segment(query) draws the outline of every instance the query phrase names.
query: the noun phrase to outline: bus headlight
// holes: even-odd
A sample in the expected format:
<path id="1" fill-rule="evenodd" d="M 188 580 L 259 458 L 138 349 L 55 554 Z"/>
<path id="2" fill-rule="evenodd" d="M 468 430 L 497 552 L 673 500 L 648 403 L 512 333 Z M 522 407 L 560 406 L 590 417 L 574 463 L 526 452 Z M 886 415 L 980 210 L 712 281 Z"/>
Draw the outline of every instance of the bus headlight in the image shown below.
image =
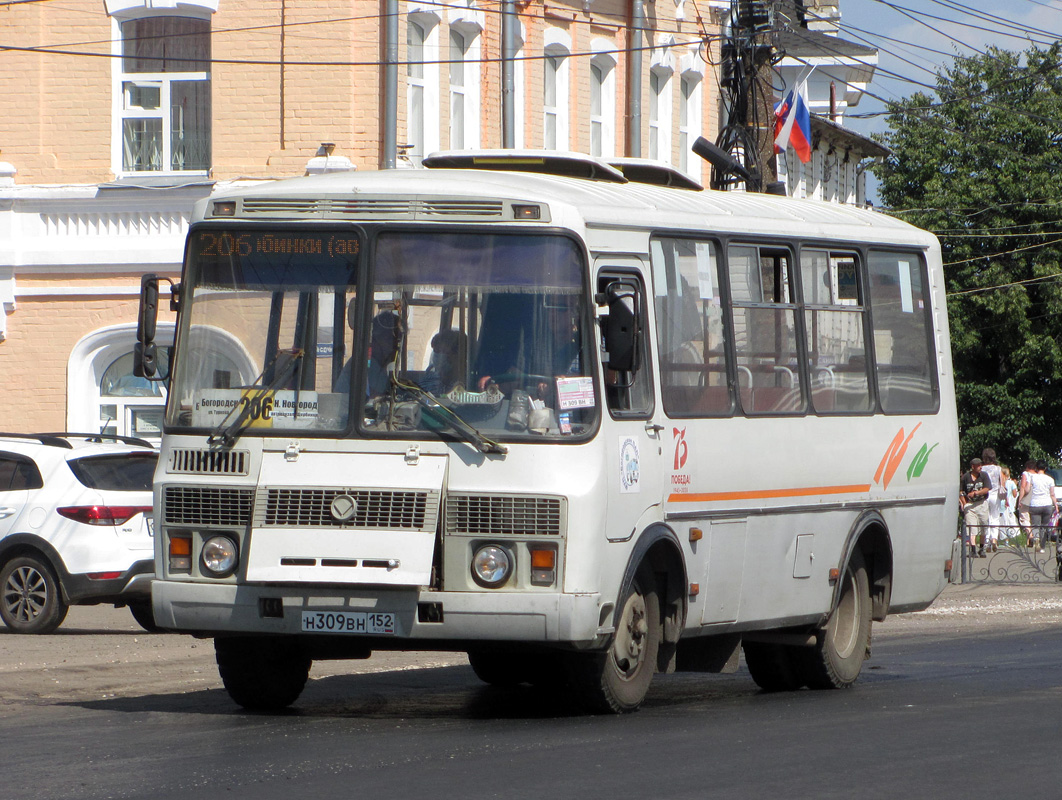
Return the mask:
<path id="1" fill-rule="evenodd" d="M 235 571 L 238 561 L 238 553 L 237 546 L 234 540 L 228 536 L 216 535 L 204 540 L 201 557 L 201 569 L 211 577 L 222 578 L 229 576 Z"/>
<path id="2" fill-rule="evenodd" d="M 471 567 L 474 580 L 479 584 L 488 588 L 495 588 L 504 584 L 512 573 L 514 560 L 509 550 L 497 545 L 490 544 L 479 547 L 473 555 Z"/>

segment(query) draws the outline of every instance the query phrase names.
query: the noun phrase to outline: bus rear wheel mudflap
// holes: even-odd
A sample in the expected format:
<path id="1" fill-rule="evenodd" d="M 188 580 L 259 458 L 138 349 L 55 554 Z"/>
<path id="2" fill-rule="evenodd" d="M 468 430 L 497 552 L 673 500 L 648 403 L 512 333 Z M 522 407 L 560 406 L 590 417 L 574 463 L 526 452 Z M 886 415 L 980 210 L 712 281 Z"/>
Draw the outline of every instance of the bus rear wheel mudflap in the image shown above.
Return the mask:
<path id="1" fill-rule="evenodd" d="M 247 710 L 256 711 L 280 711 L 295 702 L 306 684 L 312 661 L 296 645 L 281 638 L 271 637 L 221 637 L 214 640 L 216 659 L 223 684 L 232 700 Z"/>
<path id="2" fill-rule="evenodd" d="M 626 713 L 636 710 L 644 699 L 656 670 L 663 629 L 659 596 L 655 589 L 651 572 L 644 566 L 636 575 L 619 608 L 615 632 L 606 652 L 591 654 L 570 654 L 568 661 L 569 680 L 579 702 L 593 713 Z"/>

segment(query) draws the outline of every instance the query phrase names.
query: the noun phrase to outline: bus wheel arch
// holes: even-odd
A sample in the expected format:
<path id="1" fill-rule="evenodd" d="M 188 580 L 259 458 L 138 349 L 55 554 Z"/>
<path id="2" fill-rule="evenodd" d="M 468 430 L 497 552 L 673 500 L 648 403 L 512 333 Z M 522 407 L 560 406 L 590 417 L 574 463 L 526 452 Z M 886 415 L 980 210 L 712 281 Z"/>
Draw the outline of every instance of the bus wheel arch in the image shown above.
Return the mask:
<path id="1" fill-rule="evenodd" d="M 854 552 L 858 549 L 862 555 L 867 571 L 872 608 L 871 618 L 875 621 L 884 621 L 890 607 L 893 570 L 893 553 L 891 539 L 887 525 L 881 515 L 875 511 L 867 511 L 857 520 L 849 535 L 843 564 L 847 565 L 851 559 Z M 833 607 L 839 602 L 840 586 L 835 587 Z"/>
<path id="2" fill-rule="evenodd" d="M 676 646 L 685 622 L 686 608 L 686 572 L 676 534 L 667 526 L 654 525 L 644 531 L 632 550 L 613 612 L 614 632 L 605 651 L 584 655 L 575 654 L 568 664 L 570 681 L 589 710 L 610 713 L 626 713 L 636 710 L 643 700 L 655 673 L 674 670 Z"/>
<path id="3" fill-rule="evenodd" d="M 659 599 L 661 630 L 661 638 L 656 667 L 658 672 L 674 672 L 675 666 L 677 645 L 685 625 L 689 597 L 686 567 L 677 535 L 670 527 L 662 524 L 655 524 L 646 529 L 640 537 L 630 556 L 621 587 L 621 597 L 640 569 L 648 571 L 652 576 L 653 587 Z M 621 606 L 617 603 L 617 615 Z"/>

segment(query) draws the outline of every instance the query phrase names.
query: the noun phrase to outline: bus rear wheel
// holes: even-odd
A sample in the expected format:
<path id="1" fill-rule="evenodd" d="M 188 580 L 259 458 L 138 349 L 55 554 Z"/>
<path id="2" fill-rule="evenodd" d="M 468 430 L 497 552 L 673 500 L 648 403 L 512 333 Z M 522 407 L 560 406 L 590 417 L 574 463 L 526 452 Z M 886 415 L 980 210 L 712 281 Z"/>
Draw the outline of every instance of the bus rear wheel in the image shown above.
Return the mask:
<path id="1" fill-rule="evenodd" d="M 589 710 L 599 713 L 628 713 L 636 710 L 645 698 L 655 672 L 662 633 L 659 596 L 652 588 L 651 575 L 643 571 L 636 576 L 621 605 L 612 642 L 606 652 L 591 655 L 573 654 L 570 659 L 569 668 L 572 687 L 578 694 L 581 701 Z"/>
<path id="2" fill-rule="evenodd" d="M 837 689 L 850 687 L 858 677 L 870 645 L 871 627 L 871 602 L 866 564 L 861 551 L 855 549 L 845 570 L 838 603 L 825 626 L 816 632 L 816 644 L 809 648 L 800 648 L 798 655 L 799 671 L 810 689 Z"/>
<path id="3" fill-rule="evenodd" d="M 233 701 L 247 710 L 256 711 L 279 711 L 294 703 L 301 693 L 307 681 L 312 661 L 298 649 L 276 638 L 215 638 L 216 659 L 223 685 Z"/>

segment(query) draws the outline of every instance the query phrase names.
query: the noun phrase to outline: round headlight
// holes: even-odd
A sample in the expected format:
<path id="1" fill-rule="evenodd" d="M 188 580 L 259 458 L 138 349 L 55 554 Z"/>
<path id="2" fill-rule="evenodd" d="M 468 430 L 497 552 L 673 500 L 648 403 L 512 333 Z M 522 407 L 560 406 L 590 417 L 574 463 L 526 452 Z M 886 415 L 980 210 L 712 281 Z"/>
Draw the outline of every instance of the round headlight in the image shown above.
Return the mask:
<path id="1" fill-rule="evenodd" d="M 219 535 L 208 538 L 203 545 L 201 559 L 202 569 L 212 577 L 226 577 L 235 571 L 238 561 L 238 553 L 236 544 L 230 537 Z"/>
<path id="2" fill-rule="evenodd" d="M 476 550 L 472 560 L 472 575 L 478 584 L 492 588 L 504 584 L 512 573 L 513 565 L 513 559 L 509 551 L 502 547 L 495 545 L 485 545 Z"/>

